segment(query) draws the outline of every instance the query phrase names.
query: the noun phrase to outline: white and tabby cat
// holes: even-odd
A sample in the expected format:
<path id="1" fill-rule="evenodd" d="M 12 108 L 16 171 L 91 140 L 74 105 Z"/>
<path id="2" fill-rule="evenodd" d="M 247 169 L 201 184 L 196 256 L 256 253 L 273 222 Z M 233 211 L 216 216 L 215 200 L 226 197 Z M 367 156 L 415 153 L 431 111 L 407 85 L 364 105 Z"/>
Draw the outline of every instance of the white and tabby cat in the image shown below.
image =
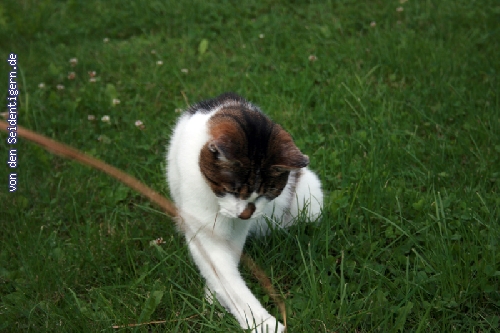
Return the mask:
<path id="1" fill-rule="evenodd" d="M 306 210 L 310 219 L 317 218 L 322 208 L 323 195 L 318 177 L 306 167 L 309 163 L 308 157 L 300 152 L 287 132 L 279 125 L 273 122 L 257 107 L 234 93 L 226 93 L 213 99 L 201 102 L 189 108 L 179 119 L 172 135 L 167 157 L 168 163 L 167 174 L 171 195 L 177 206 L 181 217 L 181 228 L 184 233 L 192 256 L 206 282 L 206 298 L 211 301 L 214 294 L 220 303 L 235 316 L 242 328 L 252 328 L 254 332 L 283 332 L 285 327 L 266 311 L 246 285 L 237 269 L 242 249 L 249 233 L 264 234 L 268 232 L 268 222 L 281 227 L 287 227 L 301 211 Z"/>

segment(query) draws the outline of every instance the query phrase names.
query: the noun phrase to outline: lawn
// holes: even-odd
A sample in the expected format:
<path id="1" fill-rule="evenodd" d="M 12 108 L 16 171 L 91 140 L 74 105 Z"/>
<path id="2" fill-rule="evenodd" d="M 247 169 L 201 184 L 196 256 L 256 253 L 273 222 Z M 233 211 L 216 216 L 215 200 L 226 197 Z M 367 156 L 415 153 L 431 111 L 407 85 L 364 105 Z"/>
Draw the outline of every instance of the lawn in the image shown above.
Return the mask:
<path id="1" fill-rule="evenodd" d="M 500 7 L 498 0 L 278 1 L 105 1 L 7 0 L 0 3 L 0 88 L 7 110 L 11 54 L 16 54 L 17 114 L 18 124 L 70 145 L 122 169 L 168 197 L 164 173 L 165 146 L 180 111 L 192 103 L 232 90 L 254 102 L 291 133 L 322 181 L 326 199 L 320 224 L 302 223 L 264 239 L 250 239 L 244 249 L 266 273 L 285 300 L 289 332 L 495 332 L 500 329 Z M 4 131 L 0 135 L 0 211 L 0 331 L 11 332 L 239 332 L 238 322 L 218 305 L 209 305 L 203 298 L 203 282 L 170 218 L 140 195 L 102 173 L 54 155 L 22 139 L 9 146 Z M 242 268 L 245 279 L 266 308 L 281 319 L 279 311 L 248 269 Z M 16 169 L 7 166 L 11 148 L 16 148 Z M 16 192 L 9 192 L 9 176 L 16 173 Z M 151 324 L 135 327 L 126 325 L 144 322 Z M 163 244 L 150 243 L 161 236 Z"/>

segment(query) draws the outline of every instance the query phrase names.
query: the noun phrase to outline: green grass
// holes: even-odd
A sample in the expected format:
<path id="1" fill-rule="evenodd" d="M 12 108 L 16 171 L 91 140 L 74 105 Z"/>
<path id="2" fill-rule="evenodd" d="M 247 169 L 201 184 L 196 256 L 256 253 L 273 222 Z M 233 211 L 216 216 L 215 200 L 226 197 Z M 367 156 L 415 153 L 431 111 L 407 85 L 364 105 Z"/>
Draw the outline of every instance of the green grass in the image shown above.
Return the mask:
<path id="1" fill-rule="evenodd" d="M 0 93 L 7 98 L 8 53 L 19 55 L 19 124 L 71 145 L 121 168 L 163 193 L 169 193 L 164 178 L 165 146 L 177 115 L 175 110 L 228 90 L 238 92 L 262 107 L 271 117 L 290 131 L 322 180 L 326 194 L 324 215 L 320 225 L 299 225 L 264 240 L 251 240 L 245 249 L 268 274 L 285 299 L 290 332 L 492 332 L 500 330 L 500 80 L 500 6 L 495 0 L 361 1 L 221 1 L 214 5 L 201 1 L 6 1 L 0 7 Z M 230 314 L 219 319 L 220 307 L 207 305 L 203 298 L 202 281 L 170 219 L 143 198 L 99 172 L 52 155 L 22 139 L 18 144 L 18 191 L 7 192 L 8 167 L 0 167 L 0 297 L 0 330 L 11 332 L 89 332 L 93 331 L 214 332 L 238 331 L 238 324 Z M 279 312 L 245 268 L 244 278 L 270 311 Z M 111 326 L 166 319 L 166 323 L 147 327 L 113 329 Z M 149 242 L 163 236 L 165 244 L 150 247 Z M 0 149 L 0 161 L 7 161 L 7 149 Z M 96 82 L 89 82 L 88 71 L 96 71 Z M 133 125 L 137 119 L 145 124 L 142 130 Z M 78 65 L 71 67 L 70 58 L 78 58 Z M 76 72 L 74 81 L 67 78 L 68 72 Z M 2 146 L 10 149 L 1 133 Z M 100 120 L 109 114 L 109 124 Z"/>

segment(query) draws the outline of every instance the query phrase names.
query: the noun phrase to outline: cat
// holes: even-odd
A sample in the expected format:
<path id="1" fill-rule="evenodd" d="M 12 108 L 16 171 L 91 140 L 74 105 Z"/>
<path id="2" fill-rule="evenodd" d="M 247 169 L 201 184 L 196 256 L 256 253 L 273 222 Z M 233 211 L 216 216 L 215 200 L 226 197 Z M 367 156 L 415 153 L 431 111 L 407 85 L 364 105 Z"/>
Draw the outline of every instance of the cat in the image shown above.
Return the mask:
<path id="1" fill-rule="evenodd" d="M 237 320 L 243 329 L 250 329 L 254 332 L 284 332 L 285 327 L 264 308 L 246 285 L 238 270 L 239 259 L 248 234 L 265 235 L 273 229 L 269 224 L 279 227 L 288 227 L 300 212 L 305 212 L 311 221 L 319 217 L 323 203 L 323 195 L 319 178 L 307 167 L 310 159 L 299 151 L 290 134 L 264 114 L 259 108 L 235 93 L 224 93 L 218 97 L 198 103 L 188 108 L 179 119 L 173 131 L 167 154 L 167 177 L 172 198 L 177 206 L 180 216 L 178 225 L 184 234 L 191 254 L 206 282 L 205 297 L 211 303 L 214 296 Z"/>

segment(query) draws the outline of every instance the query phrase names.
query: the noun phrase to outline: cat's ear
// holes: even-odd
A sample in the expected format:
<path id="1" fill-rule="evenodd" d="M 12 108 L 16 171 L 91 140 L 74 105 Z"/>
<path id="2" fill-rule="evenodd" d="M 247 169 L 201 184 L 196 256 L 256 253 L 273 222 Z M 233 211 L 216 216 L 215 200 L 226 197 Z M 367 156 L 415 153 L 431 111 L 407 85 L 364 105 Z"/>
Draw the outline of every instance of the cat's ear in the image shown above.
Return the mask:
<path id="1" fill-rule="evenodd" d="M 290 171 L 306 167 L 309 163 L 309 159 L 308 156 L 303 154 L 295 144 L 290 134 L 284 130 L 279 126 L 280 130 L 276 135 L 274 140 L 275 142 L 272 149 L 275 153 L 276 158 L 273 162 L 272 168 L 278 172 Z"/>
<path id="2" fill-rule="evenodd" d="M 282 152 L 279 160 L 271 167 L 279 172 L 291 171 L 294 170 L 306 167 L 309 163 L 309 157 L 301 153 L 299 149 L 292 143 L 292 147 L 287 147 L 287 149 Z"/>
<path id="3" fill-rule="evenodd" d="M 225 144 L 224 140 L 213 140 L 208 143 L 208 148 L 212 153 L 216 154 L 218 159 L 224 162 L 228 162 L 230 158 L 229 153 L 229 148 L 227 144 Z"/>

